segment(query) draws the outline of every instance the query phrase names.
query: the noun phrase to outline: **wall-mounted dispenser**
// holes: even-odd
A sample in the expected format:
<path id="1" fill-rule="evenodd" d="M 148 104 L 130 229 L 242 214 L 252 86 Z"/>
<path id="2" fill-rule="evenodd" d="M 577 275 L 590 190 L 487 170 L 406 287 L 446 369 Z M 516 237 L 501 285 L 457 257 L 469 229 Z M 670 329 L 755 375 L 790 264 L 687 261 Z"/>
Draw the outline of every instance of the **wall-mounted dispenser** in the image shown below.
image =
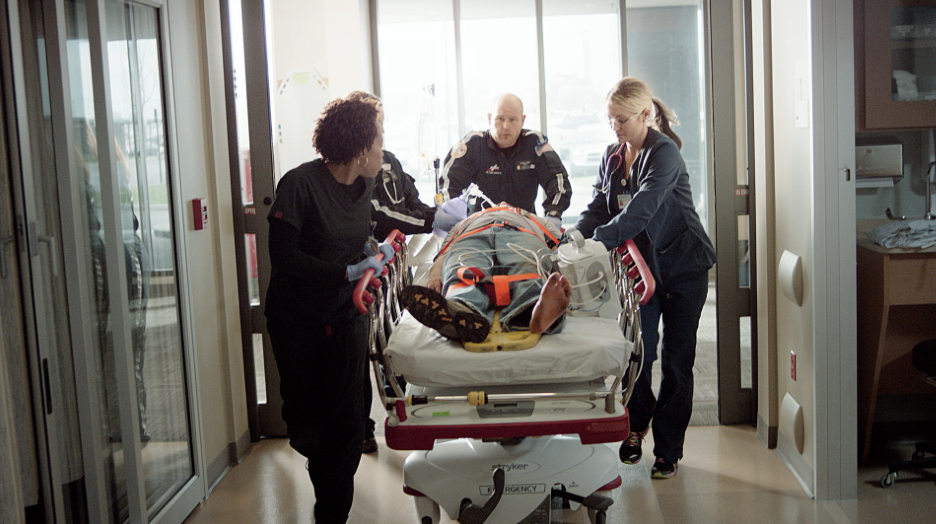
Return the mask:
<path id="1" fill-rule="evenodd" d="M 902 143 L 893 137 L 872 137 L 866 138 L 862 137 L 856 140 L 856 187 L 891 187 L 903 178 L 903 166 Z"/>

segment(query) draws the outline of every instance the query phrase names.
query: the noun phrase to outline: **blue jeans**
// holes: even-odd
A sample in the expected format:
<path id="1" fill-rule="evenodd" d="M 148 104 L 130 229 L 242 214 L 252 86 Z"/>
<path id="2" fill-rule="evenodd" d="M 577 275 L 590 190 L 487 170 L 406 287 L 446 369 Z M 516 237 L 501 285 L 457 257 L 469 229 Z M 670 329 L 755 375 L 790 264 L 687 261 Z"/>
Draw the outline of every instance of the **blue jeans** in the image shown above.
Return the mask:
<path id="1" fill-rule="evenodd" d="M 450 287 L 455 283 L 461 282 L 457 274 L 460 267 L 476 267 L 489 276 L 537 273 L 537 266 L 534 260 L 539 260 L 544 274 L 552 271 L 549 248 L 536 235 L 503 227 L 492 227 L 457 240 L 448 247 L 443 268 L 443 293 L 447 299 L 460 302 L 493 322 L 495 309 L 484 286 Z M 529 319 L 532 308 L 538 299 L 544 281 L 543 277 L 510 282 L 510 303 L 502 308 L 500 315 L 500 324 L 505 331 L 529 329 Z M 546 333 L 557 333 L 563 325 L 561 321 L 553 324 Z"/>
<path id="2" fill-rule="evenodd" d="M 708 289 L 708 272 L 685 279 L 671 285 L 658 285 L 652 299 L 640 308 L 644 351 L 643 368 L 636 382 L 628 407 L 632 432 L 644 432 L 651 423 L 654 442 L 654 456 L 674 463 L 682 458 L 686 430 L 691 416 L 694 381 L 693 368 L 695 358 L 698 326 Z M 663 342 L 660 349 L 662 374 L 659 397 L 655 399 L 651 386 L 652 363 L 657 359 L 657 346 L 660 339 L 659 326 L 662 317 Z"/>

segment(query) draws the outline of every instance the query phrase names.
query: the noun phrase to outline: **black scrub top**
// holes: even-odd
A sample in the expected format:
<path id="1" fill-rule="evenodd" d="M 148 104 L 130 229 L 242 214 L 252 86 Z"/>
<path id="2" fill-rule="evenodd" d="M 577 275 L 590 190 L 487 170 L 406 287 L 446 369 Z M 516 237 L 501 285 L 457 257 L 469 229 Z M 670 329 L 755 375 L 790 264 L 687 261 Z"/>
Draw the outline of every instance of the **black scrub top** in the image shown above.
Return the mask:
<path id="1" fill-rule="evenodd" d="M 267 317 L 278 316 L 324 324 L 346 321 L 360 314 L 353 304 L 352 294 L 357 282 L 349 282 L 346 277 L 346 267 L 363 259 L 363 248 L 370 237 L 371 225 L 371 197 L 374 185 L 374 179 L 359 178 L 349 186 L 338 183 L 331 174 L 323 161 L 319 159 L 302 165 L 286 173 L 277 186 L 276 196 L 268 217 L 271 227 L 284 227 L 278 221 L 282 221 L 298 230 L 297 250 L 288 259 L 299 263 L 272 263 L 271 279 L 266 297 L 265 311 Z"/>

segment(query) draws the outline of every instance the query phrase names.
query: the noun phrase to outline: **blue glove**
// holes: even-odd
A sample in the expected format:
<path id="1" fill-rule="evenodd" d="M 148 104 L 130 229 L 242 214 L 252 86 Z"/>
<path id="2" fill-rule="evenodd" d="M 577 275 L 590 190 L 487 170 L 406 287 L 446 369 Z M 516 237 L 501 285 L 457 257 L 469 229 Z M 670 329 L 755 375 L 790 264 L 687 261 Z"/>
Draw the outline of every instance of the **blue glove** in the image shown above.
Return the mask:
<path id="1" fill-rule="evenodd" d="M 442 233 L 441 237 L 453 227 L 461 221 L 457 216 L 447 213 L 441 209 L 436 211 L 433 226 L 434 231 L 438 233 Z"/>
<path id="2" fill-rule="evenodd" d="M 383 264 L 393 260 L 396 250 L 390 242 L 385 242 L 377 244 L 376 242 L 367 242 L 363 251 L 366 256 L 371 257 L 375 256 L 379 253 L 383 253 Z"/>
<path id="3" fill-rule="evenodd" d="M 455 217 L 460 220 L 466 218 L 468 215 L 468 204 L 464 197 L 458 197 L 449 200 L 443 203 L 440 209 L 446 213 Z"/>
<path id="4" fill-rule="evenodd" d="M 374 269 L 375 275 L 381 275 L 384 266 L 383 262 L 378 260 L 372 256 L 369 256 L 357 264 L 352 264 L 347 266 L 347 270 L 348 280 L 352 282 L 360 279 L 367 269 Z"/>

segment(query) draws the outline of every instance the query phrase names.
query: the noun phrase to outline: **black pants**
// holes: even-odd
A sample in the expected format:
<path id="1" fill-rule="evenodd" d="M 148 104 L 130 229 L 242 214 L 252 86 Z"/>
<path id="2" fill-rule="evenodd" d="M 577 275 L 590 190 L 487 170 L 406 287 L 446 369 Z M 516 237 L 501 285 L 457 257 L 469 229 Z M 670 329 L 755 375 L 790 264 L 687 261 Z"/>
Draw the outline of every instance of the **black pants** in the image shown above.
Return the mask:
<path id="1" fill-rule="evenodd" d="M 708 276 L 706 272 L 668 286 L 659 283 L 651 300 L 640 308 L 644 348 L 643 367 L 637 380 L 628 407 L 632 432 L 642 432 L 652 425 L 655 457 L 661 457 L 669 462 L 676 462 L 683 457 L 685 434 L 691 416 L 694 384 L 693 369 L 696 353 L 698 327 L 708 290 Z M 652 366 L 658 355 L 657 346 L 660 339 L 659 326 L 662 317 L 662 345 L 660 349 L 662 379 L 658 398 L 654 397 L 651 387 Z"/>
<path id="2" fill-rule="evenodd" d="M 314 513 L 317 524 L 346 523 L 353 500 L 354 476 L 361 458 L 365 421 L 370 408 L 371 388 L 367 362 L 369 319 L 365 316 L 360 316 L 351 321 L 327 326 L 315 325 L 288 318 L 267 318 L 267 327 L 280 375 L 280 392 L 284 403 L 282 412 L 291 446 L 309 460 L 309 472 L 316 498 Z"/>

